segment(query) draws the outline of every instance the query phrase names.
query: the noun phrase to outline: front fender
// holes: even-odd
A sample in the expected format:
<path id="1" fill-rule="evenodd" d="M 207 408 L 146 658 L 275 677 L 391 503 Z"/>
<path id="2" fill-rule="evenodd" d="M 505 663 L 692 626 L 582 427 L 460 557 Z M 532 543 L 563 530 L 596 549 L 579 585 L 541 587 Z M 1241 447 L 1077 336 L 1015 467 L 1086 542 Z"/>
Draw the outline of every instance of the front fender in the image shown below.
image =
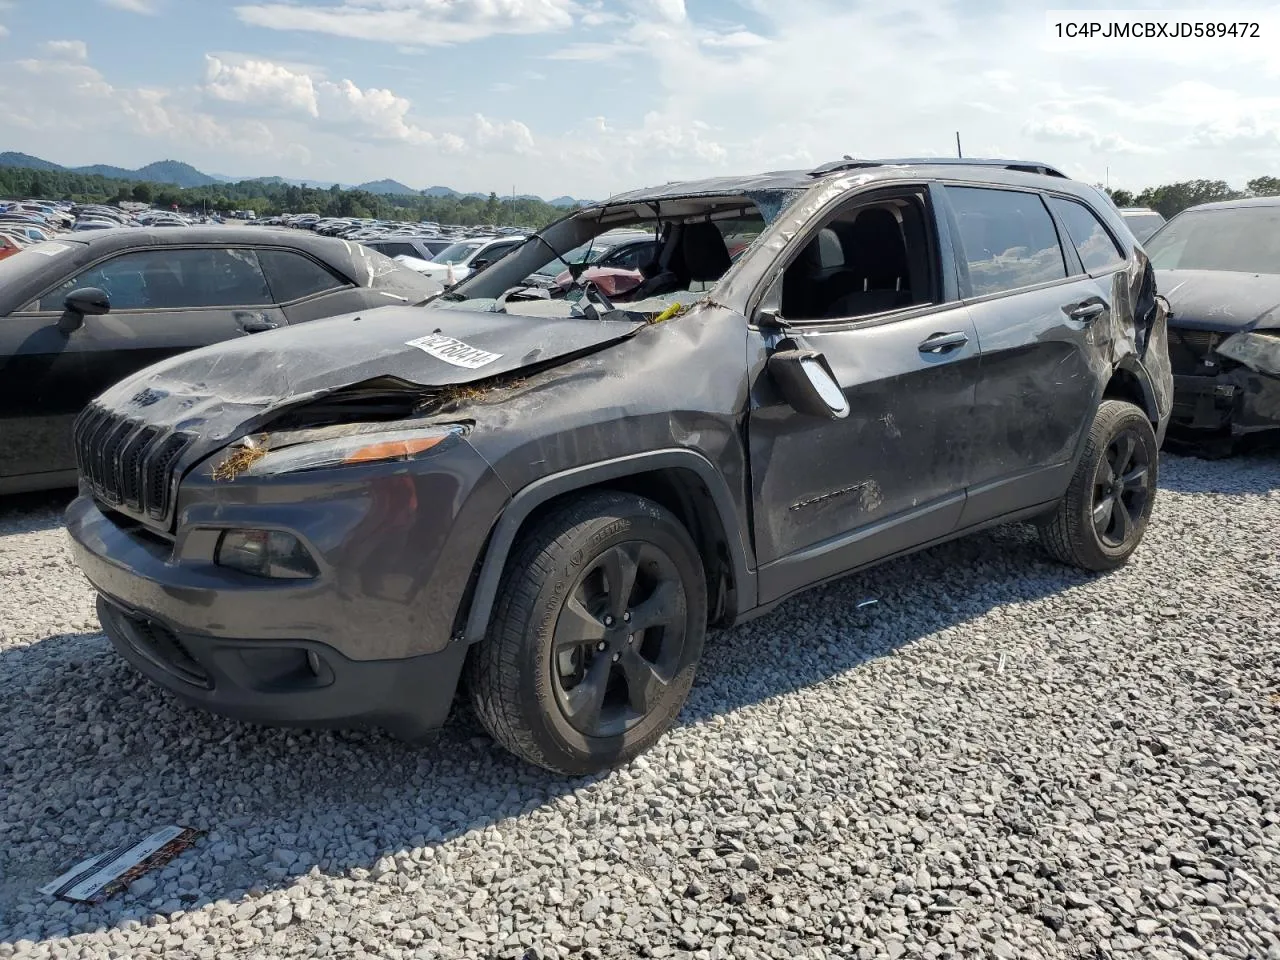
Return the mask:
<path id="1" fill-rule="evenodd" d="M 527 485 L 514 495 L 493 527 L 476 582 L 461 639 L 468 643 L 478 642 L 485 635 L 508 556 L 524 523 L 537 508 L 559 496 L 639 474 L 659 470 L 681 469 L 693 471 L 706 485 L 726 536 L 740 613 L 756 607 L 757 601 L 756 575 L 750 562 L 745 533 L 739 525 L 731 492 L 722 475 L 708 459 L 695 451 L 681 448 L 670 448 L 621 457 L 552 474 Z"/>

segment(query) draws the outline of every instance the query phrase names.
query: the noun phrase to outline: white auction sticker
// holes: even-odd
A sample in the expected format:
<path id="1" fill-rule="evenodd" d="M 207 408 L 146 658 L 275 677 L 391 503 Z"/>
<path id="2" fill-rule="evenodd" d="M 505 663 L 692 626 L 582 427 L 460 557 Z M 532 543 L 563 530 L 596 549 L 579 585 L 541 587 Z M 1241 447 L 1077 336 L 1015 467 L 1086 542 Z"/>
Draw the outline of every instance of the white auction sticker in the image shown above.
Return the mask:
<path id="1" fill-rule="evenodd" d="M 429 354 L 453 365 L 469 369 L 477 369 L 500 359 L 502 355 L 482 350 L 442 334 L 431 334 L 406 342 L 406 345 L 420 349 Z"/>
<path id="2" fill-rule="evenodd" d="M 51 257 L 72 249 L 71 245 L 50 241 L 31 246 L 28 251 Z"/>

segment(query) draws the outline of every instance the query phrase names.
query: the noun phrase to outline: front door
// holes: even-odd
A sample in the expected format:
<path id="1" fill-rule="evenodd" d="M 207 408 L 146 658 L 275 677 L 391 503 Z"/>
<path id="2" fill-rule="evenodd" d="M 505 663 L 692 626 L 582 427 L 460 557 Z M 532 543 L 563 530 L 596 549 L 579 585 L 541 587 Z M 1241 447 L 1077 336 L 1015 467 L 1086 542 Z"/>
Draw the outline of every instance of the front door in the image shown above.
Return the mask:
<path id="1" fill-rule="evenodd" d="M 23 376 L 0 390 L 21 392 L 20 383 L 34 383 L 29 395 L 5 399 L 2 409 L 25 409 L 28 414 L 23 431 L 31 440 L 15 457 L 0 456 L 4 471 L 12 475 L 67 471 L 75 468 L 70 424 L 88 402 L 114 384 L 152 363 L 197 347 L 282 326 L 287 320 L 272 302 L 254 251 L 209 248 L 187 249 L 159 248 L 120 254 L 87 268 L 40 297 L 29 309 L 0 320 L 6 327 L 6 340 L 26 332 L 19 361 Z M 112 307 L 106 315 L 84 317 L 82 327 L 66 335 L 56 328 L 69 291 L 92 286 L 108 292 Z"/>
<path id="2" fill-rule="evenodd" d="M 779 300 L 788 338 L 824 354 L 851 408 L 847 419 L 831 420 L 801 415 L 781 399 L 763 366 L 771 345 L 769 335 L 761 333 L 748 429 L 755 520 L 754 527 L 762 603 L 774 600 L 807 585 L 944 536 L 954 531 L 963 510 L 979 355 L 977 333 L 964 305 L 948 301 L 939 271 L 939 244 L 928 194 L 923 188 L 854 203 L 836 212 L 786 266 Z"/>

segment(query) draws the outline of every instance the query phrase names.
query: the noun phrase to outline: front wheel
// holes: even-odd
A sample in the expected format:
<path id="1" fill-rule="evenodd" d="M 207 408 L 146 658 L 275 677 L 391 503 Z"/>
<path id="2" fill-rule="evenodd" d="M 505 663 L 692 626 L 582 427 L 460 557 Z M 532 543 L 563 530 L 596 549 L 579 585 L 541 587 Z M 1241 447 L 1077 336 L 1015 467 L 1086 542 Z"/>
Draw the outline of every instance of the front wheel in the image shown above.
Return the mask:
<path id="1" fill-rule="evenodd" d="M 625 762 L 651 746 L 671 725 L 687 697 L 704 641 L 707 615 L 706 578 L 698 551 L 684 526 L 662 506 L 634 494 L 591 493 L 554 510 L 519 540 L 507 565 L 489 632 L 469 654 L 466 685 L 479 720 L 496 740 L 521 758 L 559 773 L 583 775 Z"/>
<path id="2" fill-rule="evenodd" d="M 1060 561 L 1090 571 L 1105 572 L 1123 565 L 1141 541 L 1153 508 L 1158 476 L 1158 449 L 1152 425 L 1141 408 L 1122 400 L 1104 400 L 1096 413 L 1083 454 L 1064 497 L 1055 510 L 1038 524 L 1041 539 L 1048 552 Z"/>

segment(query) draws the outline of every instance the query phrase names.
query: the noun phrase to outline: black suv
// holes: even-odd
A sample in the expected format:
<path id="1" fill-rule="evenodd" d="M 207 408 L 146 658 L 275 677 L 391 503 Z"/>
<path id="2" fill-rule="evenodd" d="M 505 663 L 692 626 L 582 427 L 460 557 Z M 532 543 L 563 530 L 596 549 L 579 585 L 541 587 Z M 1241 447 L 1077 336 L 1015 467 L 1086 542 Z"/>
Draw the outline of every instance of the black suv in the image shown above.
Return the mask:
<path id="1" fill-rule="evenodd" d="M 154 366 L 101 395 L 76 424 L 82 491 L 67 513 L 77 561 L 100 593 L 99 614 L 115 647 L 147 676 L 204 708 L 255 721 L 319 726 L 373 723 L 412 739 L 442 724 L 461 680 L 491 735 L 524 758 L 561 772 L 582 773 L 624 761 L 646 748 L 674 721 L 690 687 L 707 628 L 748 619 L 812 585 L 996 523 L 1035 520 L 1052 555 L 1094 572 L 1122 565 L 1141 540 L 1155 497 L 1158 449 L 1172 405 L 1165 314 L 1147 259 L 1111 204 L 1094 189 L 1035 163 L 845 160 L 813 170 L 675 184 L 624 194 L 566 217 L 424 307 L 387 307 L 205 348 Z M 656 254 L 627 300 L 611 300 L 580 276 L 565 300 L 522 283 L 564 253 L 620 226 L 653 231 Z"/>

